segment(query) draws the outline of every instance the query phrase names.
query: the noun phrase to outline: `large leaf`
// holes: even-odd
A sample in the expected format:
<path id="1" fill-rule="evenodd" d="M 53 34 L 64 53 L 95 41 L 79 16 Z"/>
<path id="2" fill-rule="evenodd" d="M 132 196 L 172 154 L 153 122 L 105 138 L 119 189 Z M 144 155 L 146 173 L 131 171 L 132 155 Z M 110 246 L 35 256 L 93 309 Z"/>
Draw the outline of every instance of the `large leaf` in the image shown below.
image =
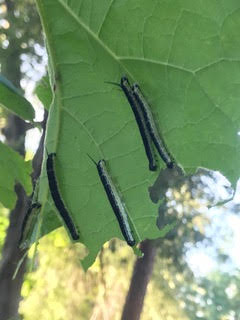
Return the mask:
<path id="1" fill-rule="evenodd" d="M 89 249 L 90 253 L 85 262 L 85 266 L 90 265 L 102 243 L 114 236 L 121 237 L 117 223 L 106 197 L 95 167 L 86 154 L 90 154 L 96 161 L 103 158 L 107 161 L 110 172 L 126 203 L 132 219 L 141 239 L 158 237 L 159 233 L 156 226 L 157 207 L 149 200 L 148 189 L 158 174 L 149 172 L 146 158 L 140 136 L 131 110 L 122 92 L 105 81 L 119 81 L 122 74 L 127 74 L 132 81 L 138 82 L 152 107 L 166 144 L 176 160 L 188 173 L 192 173 L 200 166 L 220 171 L 235 185 L 240 173 L 240 147 L 238 133 L 240 122 L 240 43 L 238 34 L 240 25 L 240 2 L 235 0 L 222 1 L 212 0 L 201 1 L 179 0 L 150 1 L 136 0 L 106 0 L 102 1 L 58 0 L 37 0 L 39 10 L 46 35 L 50 60 L 51 82 L 55 84 L 55 99 L 50 111 L 47 136 L 47 152 L 57 152 L 56 171 L 62 196 L 81 232 L 81 240 Z M 46 171 L 42 175 L 40 198 L 43 203 L 52 203 L 47 190 Z M 46 218 L 44 227 L 46 231 L 47 222 Z"/>
<path id="2" fill-rule="evenodd" d="M 48 110 L 49 110 L 52 100 L 52 93 L 49 81 L 49 77 L 48 76 L 44 76 L 40 81 L 37 86 L 35 90 L 35 92 L 37 96 L 42 103 L 45 109 Z"/>
<path id="3" fill-rule="evenodd" d="M 32 122 L 33 122 L 34 114 L 34 110 L 31 104 L 25 99 L 21 93 L 11 82 L 1 75 L 0 76 L 0 106 L 2 106 L 10 111 L 14 113 L 24 120 L 28 120 Z"/>
<path id="4" fill-rule="evenodd" d="M 0 142 L 0 152 L 1 156 L 0 159 L 0 201 L 6 208 L 13 209 L 15 205 L 17 197 L 14 188 L 16 182 L 21 183 L 25 190 L 28 195 L 32 192 L 32 186 L 30 174 L 32 170 L 31 162 L 26 162 L 19 154 L 4 144 Z"/>

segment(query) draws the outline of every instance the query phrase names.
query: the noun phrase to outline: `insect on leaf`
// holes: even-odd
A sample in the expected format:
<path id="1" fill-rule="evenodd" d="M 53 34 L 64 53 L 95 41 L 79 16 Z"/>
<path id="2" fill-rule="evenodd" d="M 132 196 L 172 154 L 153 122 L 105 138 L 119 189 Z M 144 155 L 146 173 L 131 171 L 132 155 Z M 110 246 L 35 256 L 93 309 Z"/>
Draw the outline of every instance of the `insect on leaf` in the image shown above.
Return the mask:
<path id="1" fill-rule="evenodd" d="M 113 237 L 123 239 L 117 222 L 96 171 L 86 154 L 90 154 L 97 162 L 101 159 L 105 159 L 114 184 L 119 191 L 141 240 L 165 235 L 166 230 L 158 230 L 156 223 L 159 207 L 149 199 L 148 189 L 155 181 L 159 172 L 149 172 L 143 144 L 134 116 L 122 91 L 106 83 L 110 81 L 119 83 L 122 76 L 126 75 L 132 83 L 138 83 L 146 99 L 150 104 L 154 118 L 166 145 L 174 160 L 183 167 L 186 173 L 194 173 L 198 166 L 219 171 L 227 177 L 234 187 L 240 174 L 240 143 L 238 133 L 240 126 L 240 44 L 238 35 L 240 26 L 240 2 L 233 0 L 225 1 L 224 6 L 218 1 L 178 1 L 106 0 L 102 1 L 56 0 L 36 0 L 46 36 L 49 54 L 51 83 L 55 83 L 55 97 L 50 109 L 46 141 L 48 152 L 56 152 L 56 174 L 60 192 L 81 233 L 81 240 L 87 247 L 90 253 L 83 262 L 85 269 L 92 264 L 102 244 Z M 44 168 L 42 175 L 40 191 L 41 203 L 47 203 L 43 227 L 46 233 L 60 225 L 57 216 L 53 214 L 54 206 L 47 187 L 46 172 Z M 166 166 L 159 160 L 159 169 Z"/>

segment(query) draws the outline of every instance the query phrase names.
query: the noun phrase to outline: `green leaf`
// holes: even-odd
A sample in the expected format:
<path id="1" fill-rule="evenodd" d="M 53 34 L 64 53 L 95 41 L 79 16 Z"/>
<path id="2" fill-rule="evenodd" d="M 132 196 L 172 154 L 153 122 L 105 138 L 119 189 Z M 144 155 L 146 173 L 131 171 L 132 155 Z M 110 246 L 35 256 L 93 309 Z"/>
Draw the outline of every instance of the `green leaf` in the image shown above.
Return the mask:
<path id="1" fill-rule="evenodd" d="M 193 173 L 198 166 L 220 171 L 235 185 L 240 173 L 240 145 L 238 133 L 240 126 L 240 43 L 238 35 L 240 24 L 240 2 L 232 0 L 223 3 L 215 0 L 198 1 L 182 0 L 148 1 L 138 0 L 94 1 L 64 0 L 37 0 L 39 10 L 46 35 L 49 55 L 51 81 L 56 87 L 54 102 L 50 110 L 46 140 L 48 152 L 57 152 L 56 172 L 62 196 L 81 232 L 81 240 L 88 248 L 90 252 L 85 261 L 85 267 L 91 264 L 102 243 L 113 237 L 122 238 L 119 228 L 100 181 L 96 169 L 86 155 L 90 154 L 96 161 L 103 158 L 107 161 L 109 170 L 127 206 L 130 216 L 141 239 L 153 238 L 166 233 L 157 231 L 156 220 L 158 208 L 149 200 L 148 189 L 157 177 L 157 173 L 149 172 L 144 150 L 135 120 L 126 99 L 120 90 L 105 81 L 118 81 L 124 73 L 134 82 L 139 83 L 144 94 L 150 103 L 162 135 L 166 144 L 176 160 L 188 173 Z M 47 190 L 46 171 L 42 172 L 41 191 L 41 198 L 44 203 L 52 203 Z M 164 167 L 160 159 L 159 166 Z M 45 219 L 45 231 L 48 223 Z"/>
<path id="2" fill-rule="evenodd" d="M 52 100 L 52 93 L 50 84 L 48 76 L 44 76 L 40 81 L 37 86 L 35 90 L 35 92 L 41 102 L 46 110 L 49 110 Z"/>
<path id="3" fill-rule="evenodd" d="M 11 82 L 1 75 L 0 76 L 0 106 L 1 106 L 16 114 L 18 116 L 24 120 L 28 120 L 32 122 L 33 122 L 34 114 L 34 110 L 31 104 L 25 99 L 21 93 Z"/>
<path id="4" fill-rule="evenodd" d="M 0 161 L 0 200 L 3 205 L 7 208 L 12 209 L 15 207 L 16 199 L 17 199 L 16 194 L 14 188 L 16 182 L 21 183 L 25 190 L 28 195 L 32 193 L 32 186 L 31 179 L 30 175 L 32 171 L 32 167 L 30 162 L 26 162 L 18 153 L 14 151 L 6 145 L 0 142 L 0 152 L 1 156 Z"/>

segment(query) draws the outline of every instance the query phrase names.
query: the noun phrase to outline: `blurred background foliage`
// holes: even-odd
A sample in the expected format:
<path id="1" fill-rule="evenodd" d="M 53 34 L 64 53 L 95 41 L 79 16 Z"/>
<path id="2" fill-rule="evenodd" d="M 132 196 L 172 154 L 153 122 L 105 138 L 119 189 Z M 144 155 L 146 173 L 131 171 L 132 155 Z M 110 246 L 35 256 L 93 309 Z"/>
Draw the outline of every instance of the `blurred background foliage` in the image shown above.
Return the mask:
<path id="1" fill-rule="evenodd" d="M 1 255 L 2 249 L 4 242 L 6 231 L 9 224 L 8 216 L 9 210 L 3 207 L 0 202 L 0 258 L 1 260 Z"/>
<path id="2" fill-rule="evenodd" d="M 210 320 L 233 320 L 239 318 L 240 281 L 238 251 L 238 240 L 236 230 L 240 225 L 238 214 L 240 205 L 237 196 L 232 202 L 210 209 L 212 205 L 231 197 L 231 190 L 227 181 L 219 174 L 200 169 L 197 174 L 173 185 L 166 182 L 163 176 L 159 183 L 164 186 L 159 195 L 153 195 L 154 201 L 158 201 L 165 192 L 166 197 L 159 209 L 158 226 L 174 220 L 177 216 L 178 222 L 174 230 L 163 239 L 159 239 L 156 243 L 158 249 L 153 272 L 145 300 L 141 319 L 146 320 L 193 320 L 197 319 Z M 22 319 L 30 320 L 120 319 L 134 264 L 135 258 L 130 248 L 121 241 L 114 239 L 105 244 L 96 261 L 86 274 L 82 269 L 79 261 L 86 253 L 85 248 L 79 244 L 73 245 L 69 242 L 65 231 L 61 228 L 40 241 L 32 270 L 26 274 L 22 288 L 22 297 L 20 308 Z M 40 22 L 33 0 L 4 1 L 0 0 L 0 54 L 1 72 L 7 74 L 16 85 L 21 84 L 22 89 L 28 94 L 44 73 L 47 58 L 43 44 Z M 0 257 L 7 227 L 9 222 L 7 209 L 0 207 Z M 29 153 L 36 150 L 38 142 L 37 136 L 27 136 L 25 144 Z M 7 124 L 5 111 L 0 110 L 0 126 L 3 130 Z M 33 250 L 29 252 L 28 270 L 32 264 Z M 37 116 L 42 111 L 37 108 Z"/>
<path id="3" fill-rule="evenodd" d="M 18 88 L 19 84 L 16 82 L 19 80 L 25 81 L 30 78 L 33 79 L 37 79 L 36 71 L 38 71 L 38 67 L 43 63 L 43 39 L 40 21 L 36 8 L 35 1 L 33 0 L 22 0 L 16 1 L 6 0 L 0 0 L 0 46 L 1 68 L 1 72 L 5 74 L 10 74 L 10 70 L 15 76 L 15 82 L 12 78 L 11 80 Z M 20 70 L 20 77 L 19 79 L 18 70 Z M 20 68 L 16 68 L 16 66 L 20 66 Z"/>
<path id="4" fill-rule="evenodd" d="M 149 284 L 141 320 L 157 319 L 164 320 L 207 319 L 215 320 L 233 319 L 240 311 L 238 306 L 240 277 L 237 268 L 233 266 L 231 259 L 223 249 L 215 245 L 219 236 L 212 237 L 208 236 L 208 228 L 212 229 L 213 221 L 208 211 L 209 204 L 216 201 L 216 187 L 211 191 L 214 183 L 218 182 L 218 188 L 220 188 L 219 175 L 200 170 L 199 174 L 184 181 L 176 188 L 167 189 L 165 205 L 165 221 L 178 215 L 178 225 L 166 238 L 157 240 L 157 256 L 155 261 L 153 275 Z M 35 266 L 35 270 L 26 275 L 22 291 L 23 298 L 20 309 L 25 319 L 52 319 L 56 320 L 65 319 L 120 319 L 122 309 L 128 289 L 135 258 L 132 253 L 131 249 L 120 240 L 114 239 L 105 244 L 94 265 L 85 274 L 81 267 L 80 260 L 86 253 L 83 246 L 69 244 L 65 230 L 60 229 L 41 240 L 38 249 L 38 255 Z M 193 249 L 201 251 L 201 247 L 212 250 L 216 266 L 200 266 L 209 262 L 205 256 L 200 255 L 194 264 L 199 263 L 200 271 L 194 271 L 188 258 L 188 253 Z M 229 213 L 229 204 L 217 210 L 217 218 L 221 219 Z M 224 183 L 222 193 L 226 191 L 226 187 Z M 236 207 L 231 205 L 231 212 Z M 160 206 L 160 215 L 163 210 Z M 201 275 L 201 269 L 205 270 Z"/>

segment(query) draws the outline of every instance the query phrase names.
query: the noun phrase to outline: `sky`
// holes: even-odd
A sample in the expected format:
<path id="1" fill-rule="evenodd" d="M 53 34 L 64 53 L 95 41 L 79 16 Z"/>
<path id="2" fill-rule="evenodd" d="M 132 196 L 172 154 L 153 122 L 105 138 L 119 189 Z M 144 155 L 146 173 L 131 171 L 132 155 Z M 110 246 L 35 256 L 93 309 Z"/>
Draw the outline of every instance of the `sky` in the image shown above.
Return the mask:
<path id="1" fill-rule="evenodd" d="M 240 203 L 239 190 L 240 192 L 240 183 L 238 183 L 236 192 L 233 200 L 222 206 L 217 206 L 210 209 L 206 212 L 206 216 L 211 220 L 211 224 L 206 229 L 206 235 L 213 239 L 213 244 L 200 244 L 190 249 L 187 254 L 187 258 L 190 266 L 196 276 L 204 276 L 216 270 L 232 273 L 236 268 L 240 268 L 240 257 L 239 253 L 240 235 L 239 231 L 240 229 L 240 217 L 231 211 L 232 206 Z M 216 249 L 220 250 L 221 253 L 228 255 L 230 259 L 226 262 L 221 264 L 216 260 Z"/>

